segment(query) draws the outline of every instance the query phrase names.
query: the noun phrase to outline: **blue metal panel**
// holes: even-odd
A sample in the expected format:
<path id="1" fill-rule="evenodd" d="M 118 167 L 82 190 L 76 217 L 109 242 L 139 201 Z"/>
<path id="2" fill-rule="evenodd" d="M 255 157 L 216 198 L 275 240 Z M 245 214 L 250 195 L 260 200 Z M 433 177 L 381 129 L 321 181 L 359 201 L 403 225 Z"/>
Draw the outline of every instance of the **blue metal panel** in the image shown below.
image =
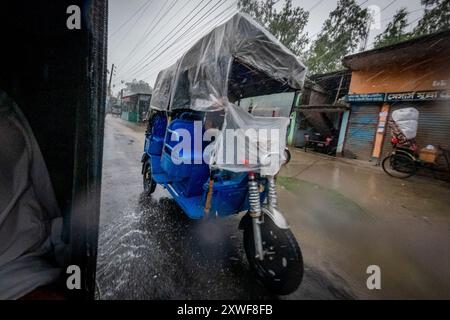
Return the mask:
<path id="1" fill-rule="evenodd" d="M 364 160 L 371 160 L 377 128 L 379 120 L 379 114 L 381 110 L 381 105 L 353 105 L 350 118 L 344 150 L 344 156 Z"/>
<path id="2" fill-rule="evenodd" d="M 349 122 L 350 115 L 350 111 L 347 111 L 343 114 L 341 128 L 339 138 L 337 149 L 337 154 L 339 154 L 339 155 L 343 153 L 343 149 L 345 141 L 346 134 Z"/>

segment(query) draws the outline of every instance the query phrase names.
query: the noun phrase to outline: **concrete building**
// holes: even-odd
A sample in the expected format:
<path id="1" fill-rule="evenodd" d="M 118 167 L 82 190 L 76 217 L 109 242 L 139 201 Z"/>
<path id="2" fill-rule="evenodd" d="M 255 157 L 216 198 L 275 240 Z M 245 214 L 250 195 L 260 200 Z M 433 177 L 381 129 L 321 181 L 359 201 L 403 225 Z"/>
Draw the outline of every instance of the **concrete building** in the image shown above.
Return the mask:
<path id="1" fill-rule="evenodd" d="M 295 135 L 291 141 L 289 141 L 291 145 L 298 147 L 304 147 L 306 143 L 305 135 L 309 136 L 311 140 L 323 145 L 327 138 L 333 138 L 329 148 L 315 148 L 316 151 L 335 155 L 340 148 L 339 141 L 341 141 L 340 136 L 345 137 L 345 127 L 342 132 L 342 123 L 344 118 L 348 118 L 349 108 L 343 99 L 348 93 L 351 76 L 351 72 L 347 70 L 340 71 L 326 74 L 312 75 L 307 79 L 301 98 L 300 102 L 296 107 L 293 117 L 293 127 L 290 128 L 295 130 Z"/>
<path id="2" fill-rule="evenodd" d="M 393 45 L 348 56 L 343 61 L 345 66 L 351 70 L 352 74 L 349 93 L 345 100 L 351 105 L 350 117 L 344 120 L 343 126 L 347 129 L 343 143 L 343 156 L 378 163 L 393 149 L 390 143 L 390 131 L 387 126 L 392 112 L 400 108 L 411 107 L 418 108 L 420 115 L 417 142 L 420 148 L 430 145 L 441 146 L 446 149 L 450 148 L 450 31 L 445 31 Z"/>
<path id="3" fill-rule="evenodd" d="M 139 122 L 143 121 L 149 109 L 152 95 L 147 93 L 132 93 L 130 94 L 126 94 L 122 97 L 121 110 L 121 115 L 122 119 L 127 121 L 134 122 Z"/>

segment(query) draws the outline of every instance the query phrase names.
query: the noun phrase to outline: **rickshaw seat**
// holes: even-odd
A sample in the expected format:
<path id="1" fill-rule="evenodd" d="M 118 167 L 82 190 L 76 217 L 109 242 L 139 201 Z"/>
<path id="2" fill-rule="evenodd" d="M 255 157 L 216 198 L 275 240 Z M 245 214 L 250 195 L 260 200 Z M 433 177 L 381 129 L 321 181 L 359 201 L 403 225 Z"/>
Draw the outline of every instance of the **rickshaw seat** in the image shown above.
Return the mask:
<path id="1" fill-rule="evenodd" d="M 203 185 L 209 176 L 209 165 L 204 162 L 203 153 L 206 144 L 202 143 L 202 147 L 201 150 L 196 150 L 194 140 L 194 120 L 190 120 L 176 119 L 171 122 L 167 129 L 167 134 L 162 156 L 161 159 L 161 167 L 171 181 L 179 183 L 179 187 L 183 195 L 187 197 L 198 196 L 203 193 Z M 172 150 L 181 141 L 172 141 L 172 135 L 179 129 L 183 129 L 188 131 L 191 137 L 191 150 L 190 154 L 185 154 L 181 152 L 177 155 L 172 155 Z M 173 157 L 182 162 L 180 164 L 174 164 Z M 202 137 L 203 133 L 204 129 L 202 129 Z"/>
<path id="2" fill-rule="evenodd" d="M 172 135 L 177 134 L 177 130 L 183 129 L 188 131 L 190 135 L 191 139 L 190 154 L 186 155 L 182 152 L 178 155 L 173 155 L 188 165 L 191 164 L 204 164 L 203 157 L 203 152 L 206 145 L 202 144 L 201 150 L 196 150 L 194 140 L 194 121 L 177 119 L 172 121 L 169 125 L 167 129 L 167 134 L 165 143 L 164 147 L 164 153 L 168 153 L 171 159 L 173 148 L 181 142 L 182 140 L 180 142 L 181 136 L 178 140 L 180 141 L 172 141 Z M 204 130 L 202 127 L 202 138 L 203 136 Z"/>
<path id="3" fill-rule="evenodd" d="M 151 130 L 148 131 L 146 135 L 146 142 L 145 149 L 148 155 L 153 155 L 160 156 L 162 152 L 164 144 L 165 133 L 167 125 L 167 119 L 165 115 L 155 115 L 152 121 L 152 125 Z"/>

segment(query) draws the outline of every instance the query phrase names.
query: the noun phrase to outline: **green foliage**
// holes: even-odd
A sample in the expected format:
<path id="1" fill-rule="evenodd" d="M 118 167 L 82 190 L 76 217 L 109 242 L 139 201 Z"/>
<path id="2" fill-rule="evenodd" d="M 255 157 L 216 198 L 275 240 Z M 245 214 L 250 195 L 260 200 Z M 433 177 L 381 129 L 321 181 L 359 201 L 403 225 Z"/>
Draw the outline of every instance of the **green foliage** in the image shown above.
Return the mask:
<path id="1" fill-rule="evenodd" d="M 132 82 L 126 82 L 125 84 L 126 88 L 123 90 L 128 94 L 132 94 L 136 93 L 145 94 L 151 94 L 152 90 L 149 84 L 146 82 L 142 80 L 137 81 L 135 78 Z"/>
<path id="2" fill-rule="evenodd" d="M 309 42 L 308 34 L 304 30 L 309 18 L 309 13 L 300 7 L 293 7 L 292 0 L 285 0 L 283 7 L 278 11 L 275 7 L 275 3 L 278 1 L 270 0 L 259 1 L 257 0 L 238 0 L 238 6 L 241 12 L 244 12 L 250 15 L 276 37 L 282 43 L 297 55 L 302 56 Z"/>
<path id="3" fill-rule="evenodd" d="M 357 4 L 355 0 L 339 0 L 337 8 L 331 12 L 316 40 L 312 44 L 308 57 L 307 64 L 311 73 L 324 73 L 336 71 L 342 68 L 342 59 L 355 50 L 360 42 L 364 40 L 367 35 L 368 29 L 368 24 L 371 18 L 367 9 L 363 9 Z"/>
<path id="4" fill-rule="evenodd" d="M 353 53 L 358 46 L 367 36 L 369 23 L 371 19 L 368 9 L 362 9 L 355 0 L 339 0 L 337 8 L 331 12 L 328 18 L 324 23 L 321 31 L 309 50 L 305 52 L 310 40 L 305 30 L 310 13 L 299 7 L 293 7 L 291 0 L 285 0 L 281 10 L 275 9 L 275 4 L 280 1 L 268 0 L 238 0 L 238 6 L 241 11 L 249 14 L 267 29 L 286 46 L 298 55 L 304 58 L 311 73 L 324 73 L 336 71 L 342 68 L 341 61 L 347 55 Z M 377 48 L 401 42 L 419 36 L 450 29 L 450 0 L 420 0 L 426 11 L 415 29 L 411 32 L 406 32 L 409 25 L 407 17 L 408 13 L 405 7 L 398 10 L 384 32 L 376 37 L 374 45 Z"/>
<path id="5" fill-rule="evenodd" d="M 393 44 L 417 37 L 446 30 L 450 30 L 450 0 L 422 0 L 421 3 L 425 8 L 425 12 L 415 29 L 411 32 L 406 32 L 406 28 L 410 25 L 407 21 L 407 17 L 408 13 L 405 8 L 403 8 L 397 12 L 393 19 L 382 34 L 376 37 L 374 45 L 377 48 Z"/>
<path id="6" fill-rule="evenodd" d="M 429 34 L 441 31 L 450 29 L 450 0 L 421 0 L 422 3 L 425 7 L 425 11 L 424 15 L 414 30 L 414 34 L 418 36 L 423 35 Z"/>
<path id="7" fill-rule="evenodd" d="M 407 20 L 408 13 L 405 7 L 397 11 L 392 20 L 388 25 L 384 32 L 375 38 L 374 47 L 378 48 L 386 46 L 407 40 L 411 38 L 411 34 L 406 31 L 406 29 L 408 26 L 408 18 Z"/>

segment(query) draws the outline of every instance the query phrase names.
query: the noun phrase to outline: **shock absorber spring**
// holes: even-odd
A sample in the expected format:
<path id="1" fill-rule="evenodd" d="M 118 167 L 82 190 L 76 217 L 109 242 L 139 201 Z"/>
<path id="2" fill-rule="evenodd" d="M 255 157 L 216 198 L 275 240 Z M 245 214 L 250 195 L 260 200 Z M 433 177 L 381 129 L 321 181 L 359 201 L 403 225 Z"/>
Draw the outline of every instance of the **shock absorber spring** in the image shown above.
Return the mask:
<path id="1" fill-rule="evenodd" d="M 255 257 L 262 261 L 264 258 L 264 252 L 262 240 L 261 230 L 260 226 L 262 222 L 262 212 L 260 199 L 260 195 L 257 181 L 256 181 L 254 173 L 249 173 L 248 191 L 249 195 L 250 215 L 252 219 L 252 225 L 254 238 L 255 252 Z"/>
<path id="2" fill-rule="evenodd" d="M 259 187 L 254 175 L 252 173 L 249 177 L 248 187 L 249 199 L 250 210 L 252 217 L 260 217 L 261 215 L 261 205 L 260 200 Z"/>
<path id="3" fill-rule="evenodd" d="M 268 202 L 270 207 L 276 209 L 278 208 L 278 203 L 276 187 L 276 182 L 274 176 L 269 176 L 268 179 Z"/>

